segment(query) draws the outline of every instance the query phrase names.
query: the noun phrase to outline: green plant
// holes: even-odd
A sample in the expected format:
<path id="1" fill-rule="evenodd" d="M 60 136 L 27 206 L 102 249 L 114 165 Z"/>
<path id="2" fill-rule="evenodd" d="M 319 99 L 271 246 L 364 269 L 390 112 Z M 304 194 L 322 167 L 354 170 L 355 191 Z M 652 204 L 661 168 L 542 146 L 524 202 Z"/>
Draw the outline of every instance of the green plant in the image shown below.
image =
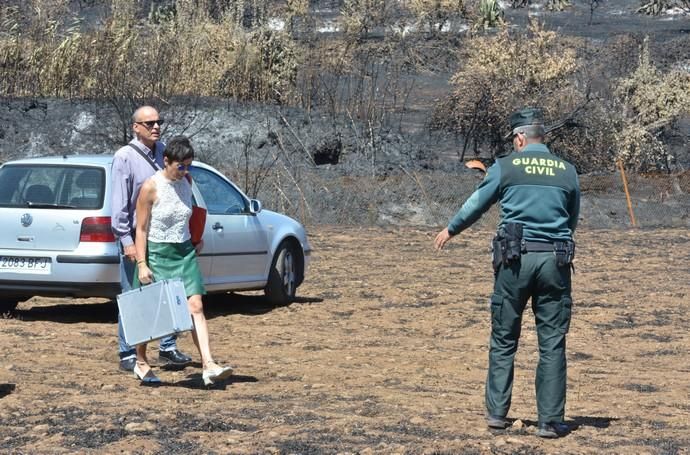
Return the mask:
<path id="1" fill-rule="evenodd" d="M 484 29 L 497 27 L 504 24 L 504 12 L 497 0 L 480 0 L 477 11 L 474 27 Z"/>

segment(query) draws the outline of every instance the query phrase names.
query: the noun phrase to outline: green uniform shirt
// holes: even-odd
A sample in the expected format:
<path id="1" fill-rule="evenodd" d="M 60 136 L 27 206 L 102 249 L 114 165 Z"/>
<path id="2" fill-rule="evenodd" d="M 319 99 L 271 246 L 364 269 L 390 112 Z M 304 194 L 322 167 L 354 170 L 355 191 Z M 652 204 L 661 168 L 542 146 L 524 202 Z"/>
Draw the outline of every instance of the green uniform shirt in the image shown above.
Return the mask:
<path id="1" fill-rule="evenodd" d="M 498 160 L 488 169 L 487 174 L 478 188 L 463 205 L 448 226 L 449 233 L 455 235 L 466 229 L 476 221 L 495 203 L 500 201 L 501 209 L 501 219 L 499 227 L 509 222 L 518 222 L 523 224 L 523 238 L 527 240 L 544 241 L 569 240 L 576 228 L 580 205 L 580 194 L 578 178 L 574 166 L 552 154 L 544 144 L 529 144 L 520 152 L 515 152 Z"/>

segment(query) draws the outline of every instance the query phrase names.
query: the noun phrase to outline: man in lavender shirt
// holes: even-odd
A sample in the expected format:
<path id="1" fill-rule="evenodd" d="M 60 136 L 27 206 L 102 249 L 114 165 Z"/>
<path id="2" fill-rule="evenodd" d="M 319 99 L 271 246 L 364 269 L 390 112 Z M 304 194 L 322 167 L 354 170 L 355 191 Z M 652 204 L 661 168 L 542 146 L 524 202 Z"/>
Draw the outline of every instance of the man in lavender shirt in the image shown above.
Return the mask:
<path id="1" fill-rule="evenodd" d="M 134 275 L 136 271 L 136 256 L 134 242 L 136 219 L 135 208 L 140 189 L 145 180 L 152 176 L 155 172 L 153 164 L 159 169 L 163 167 L 163 153 L 166 145 L 159 141 L 163 121 L 156 109 L 150 106 L 141 106 L 132 115 L 134 138 L 129 144 L 119 149 L 114 156 L 112 167 L 112 230 L 119 241 L 120 253 L 120 279 L 123 292 L 131 290 Z M 191 358 L 177 349 L 175 335 L 161 339 L 159 353 L 159 363 L 164 366 L 181 368 L 191 362 Z M 136 361 L 135 348 L 125 343 L 121 319 L 118 314 L 119 358 L 120 356 L 119 368 L 124 371 L 133 371 Z M 148 159 L 139 152 L 148 155 Z"/>

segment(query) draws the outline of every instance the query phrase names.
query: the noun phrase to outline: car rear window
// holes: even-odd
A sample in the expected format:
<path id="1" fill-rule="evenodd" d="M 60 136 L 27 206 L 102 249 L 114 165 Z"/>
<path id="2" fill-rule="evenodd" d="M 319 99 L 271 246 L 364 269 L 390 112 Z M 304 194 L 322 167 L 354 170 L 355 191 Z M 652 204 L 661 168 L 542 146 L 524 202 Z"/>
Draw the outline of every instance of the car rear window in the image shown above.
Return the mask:
<path id="1" fill-rule="evenodd" d="M 31 164 L 9 164 L 0 168 L 0 207 L 26 207 L 76 209 L 99 209 L 103 207 L 105 184 L 105 169 L 98 167 Z"/>

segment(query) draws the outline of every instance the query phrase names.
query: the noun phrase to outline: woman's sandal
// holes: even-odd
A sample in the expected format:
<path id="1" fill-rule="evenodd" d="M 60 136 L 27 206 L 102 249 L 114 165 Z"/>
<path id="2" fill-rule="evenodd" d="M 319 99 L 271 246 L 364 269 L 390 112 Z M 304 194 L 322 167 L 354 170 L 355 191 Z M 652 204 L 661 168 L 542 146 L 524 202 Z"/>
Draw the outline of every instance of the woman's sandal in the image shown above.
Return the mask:
<path id="1" fill-rule="evenodd" d="M 221 381 L 231 376 L 233 372 L 233 368 L 229 366 L 225 367 L 222 367 L 216 364 L 214 368 L 208 368 L 203 370 L 202 377 L 205 386 L 211 385 L 219 381 Z M 206 363 L 209 364 L 215 364 L 212 360 Z"/>
<path id="2" fill-rule="evenodd" d="M 144 362 L 137 361 L 133 370 L 136 377 L 140 379 L 143 385 L 157 385 L 161 383 L 161 380 L 155 375 L 150 367 L 149 368 L 145 375 L 139 365 L 144 366 L 148 363 Z"/>

